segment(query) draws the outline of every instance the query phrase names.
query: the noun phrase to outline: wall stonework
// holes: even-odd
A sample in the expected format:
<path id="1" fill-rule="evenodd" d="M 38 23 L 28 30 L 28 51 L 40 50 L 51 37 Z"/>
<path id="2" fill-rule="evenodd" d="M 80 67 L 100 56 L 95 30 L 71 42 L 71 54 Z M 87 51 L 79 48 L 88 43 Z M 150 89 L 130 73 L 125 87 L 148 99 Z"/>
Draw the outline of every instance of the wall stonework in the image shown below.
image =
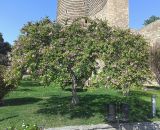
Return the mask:
<path id="1" fill-rule="evenodd" d="M 79 17 L 89 17 L 93 19 L 97 19 L 108 20 L 109 24 L 112 26 L 117 26 L 123 28 L 128 28 L 129 22 L 129 13 L 128 4 L 128 0 L 58 0 L 58 7 L 57 18 L 57 22 L 62 23 L 60 24 L 65 24 L 66 20 L 69 22 L 66 24 L 69 24 L 75 19 Z"/>
<path id="2" fill-rule="evenodd" d="M 153 47 L 156 42 L 157 44 L 158 40 L 160 44 L 160 20 L 158 20 L 146 26 L 139 30 L 138 29 L 138 33 L 142 35 L 149 41 L 151 46 Z"/>
<path id="3" fill-rule="evenodd" d="M 84 0 L 58 0 L 58 7 L 57 18 L 57 22 L 62 23 L 60 24 L 65 24 L 66 20 L 69 20 L 66 22 L 71 22 L 75 19 L 79 17 L 87 16 L 86 15 L 86 2 L 85 4 Z"/>

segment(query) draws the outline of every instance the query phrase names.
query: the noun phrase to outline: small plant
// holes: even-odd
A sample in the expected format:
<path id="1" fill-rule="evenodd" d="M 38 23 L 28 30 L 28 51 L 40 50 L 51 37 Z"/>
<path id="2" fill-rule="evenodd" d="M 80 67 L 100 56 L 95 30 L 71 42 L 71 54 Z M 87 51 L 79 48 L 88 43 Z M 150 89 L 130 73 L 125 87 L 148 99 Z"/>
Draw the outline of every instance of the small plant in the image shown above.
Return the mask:
<path id="1" fill-rule="evenodd" d="M 40 130 L 37 125 L 33 125 L 25 124 L 23 122 L 22 127 L 23 129 L 21 130 Z"/>
<path id="2" fill-rule="evenodd" d="M 42 130 L 39 128 L 38 127 L 35 123 L 34 125 L 26 124 L 23 122 L 22 127 L 21 129 L 17 129 L 16 127 L 12 126 L 13 127 L 9 127 L 5 130 Z"/>

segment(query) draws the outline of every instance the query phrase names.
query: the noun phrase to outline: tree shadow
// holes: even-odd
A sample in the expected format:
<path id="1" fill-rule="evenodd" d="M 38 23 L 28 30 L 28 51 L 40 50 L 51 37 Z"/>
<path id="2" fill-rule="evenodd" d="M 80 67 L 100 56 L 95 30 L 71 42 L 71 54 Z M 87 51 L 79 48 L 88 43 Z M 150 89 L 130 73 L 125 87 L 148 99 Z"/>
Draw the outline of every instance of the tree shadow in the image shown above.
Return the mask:
<path id="1" fill-rule="evenodd" d="M 149 90 L 160 90 L 160 86 L 146 86 L 145 88 Z"/>
<path id="2" fill-rule="evenodd" d="M 88 89 L 81 88 L 77 88 L 76 91 L 79 92 L 86 92 L 87 90 Z M 65 88 L 62 90 L 72 92 L 72 88 Z"/>
<path id="3" fill-rule="evenodd" d="M 20 86 L 27 87 L 38 87 L 43 86 L 41 84 L 35 81 L 26 80 L 22 80 L 24 81 L 21 81 Z"/>
<path id="4" fill-rule="evenodd" d="M 32 104 L 40 101 L 43 99 L 30 97 L 25 97 L 23 98 L 19 98 L 5 99 L 4 101 L 4 105 L 2 106 L 16 106 L 21 105 Z"/>
<path id="5" fill-rule="evenodd" d="M 0 119 L 0 122 L 10 119 L 17 117 L 19 116 L 17 115 L 13 115 L 15 116 L 11 116 Z"/>
<path id="6" fill-rule="evenodd" d="M 152 94 L 145 91 L 130 91 L 130 96 L 140 97 L 143 96 L 148 97 L 152 97 Z"/>
<path id="7" fill-rule="evenodd" d="M 23 88 L 14 90 L 15 91 L 19 91 L 22 92 L 20 91 L 28 92 L 32 91 L 33 93 L 34 90 L 26 88 L 21 89 Z"/>
<path id="8" fill-rule="evenodd" d="M 71 118 L 69 119 L 80 118 L 90 118 L 99 114 L 104 117 L 104 123 L 107 116 L 107 104 L 113 103 L 116 104 L 126 103 L 129 104 L 130 108 L 129 119 L 130 117 L 130 122 L 141 121 L 150 121 L 151 119 L 151 103 L 147 101 L 145 101 L 139 98 L 138 98 L 137 94 L 136 96 L 125 97 L 119 96 L 114 96 L 102 94 L 88 94 L 86 95 L 81 95 L 79 96 L 80 100 L 80 104 L 76 106 L 73 107 L 70 103 L 72 97 L 70 96 L 61 97 L 57 96 L 53 96 L 44 103 L 40 104 L 40 108 L 42 108 L 37 111 L 38 114 L 55 115 L 68 115 L 67 117 Z"/>

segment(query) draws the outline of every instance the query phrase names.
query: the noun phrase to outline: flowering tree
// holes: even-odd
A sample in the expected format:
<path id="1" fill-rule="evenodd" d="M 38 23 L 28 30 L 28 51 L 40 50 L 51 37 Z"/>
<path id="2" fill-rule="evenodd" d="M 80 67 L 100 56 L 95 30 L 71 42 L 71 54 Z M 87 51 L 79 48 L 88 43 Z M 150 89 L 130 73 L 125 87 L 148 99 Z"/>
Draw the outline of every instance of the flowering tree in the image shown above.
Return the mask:
<path id="1" fill-rule="evenodd" d="M 22 28 L 20 37 L 15 44 L 13 48 L 12 54 L 12 59 L 11 66 L 6 77 L 6 81 L 10 84 L 17 84 L 22 77 L 24 71 L 26 71 L 34 78 L 47 85 L 48 85 L 53 81 L 58 79 L 61 83 L 62 82 L 69 79 L 72 83 L 72 102 L 75 106 L 79 101 L 76 90 L 77 86 L 84 86 L 86 82 L 93 72 L 99 77 L 101 77 L 101 81 L 103 81 L 104 85 L 112 86 L 121 89 L 125 92 L 129 87 L 136 85 L 140 85 L 144 81 L 147 76 L 149 68 L 148 63 L 148 45 L 142 37 L 134 35 L 129 31 L 121 30 L 109 27 L 106 22 L 98 21 L 94 21 L 87 19 L 88 23 L 87 24 L 81 19 L 74 22 L 70 26 L 62 27 L 56 23 L 51 21 L 47 18 L 35 23 L 30 22 Z M 95 65 L 96 63 L 96 59 L 99 59 L 104 62 L 103 70 L 100 74 L 96 74 L 97 70 Z"/>
<path id="2" fill-rule="evenodd" d="M 12 59 L 11 66 L 6 79 L 10 84 L 14 83 L 18 83 L 22 77 L 23 73 L 21 72 L 27 71 L 30 75 L 46 85 L 49 85 L 53 81 L 57 79 L 62 82 L 69 79 L 72 83 L 72 94 L 73 96 L 72 103 L 76 105 L 79 101 L 77 96 L 76 89 L 79 84 L 83 85 L 87 79 L 91 75 L 93 67 L 93 56 L 90 55 L 92 48 L 88 47 L 92 44 L 87 36 L 87 29 L 81 27 L 79 23 L 75 23 L 68 27 L 63 28 L 56 23 L 52 22 L 48 19 L 45 19 L 41 21 L 36 23 L 29 23 L 23 27 L 22 32 L 18 40 L 15 44 L 13 48 L 12 55 Z"/>
<path id="3" fill-rule="evenodd" d="M 13 86 L 9 85 L 5 85 L 7 84 L 4 82 L 4 76 L 5 70 L 6 70 L 9 63 L 7 54 L 11 51 L 11 46 L 8 42 L 4 42 L 4 40 L 2 35 L 0 32 L 0 106 L 3 102 L 2 100 L 3 98 L 10 90 Z"/>
<path id="4" fill-rule="evenodd" d="M 103 67 L 103 71 L 96 75 L 95 76 L 96 81 L 93 83 L 100 83 L 101 86 L 109 87 L 113 87 L 122 90 L 122 91 L 124 95 L 128 95 L 129 93 L 130 88 L 137 87 L 142 87 L 144 82 L 148 80 L 146 79 L 151 77 L 151 73 L 149 63 L 149 57 L 150 49 L 149 45 L 142 36 L 138 35 L 135 35 L 130 32 L 130 30 L 123 30 L 116 28 L 110 28 L 107 24 L 106 22 L 99 22 L 95 24 L 91 24 L 88 29 L 89 31 L 90 27 L 92 27 L 92 31 L 90 32 L 90 36 L 94 40 L 95 44 L 99 44 L 94 47 L 96 48 L 94 51 L 99 59 L 100 59 L 104 62 L 105 66 Z"/>

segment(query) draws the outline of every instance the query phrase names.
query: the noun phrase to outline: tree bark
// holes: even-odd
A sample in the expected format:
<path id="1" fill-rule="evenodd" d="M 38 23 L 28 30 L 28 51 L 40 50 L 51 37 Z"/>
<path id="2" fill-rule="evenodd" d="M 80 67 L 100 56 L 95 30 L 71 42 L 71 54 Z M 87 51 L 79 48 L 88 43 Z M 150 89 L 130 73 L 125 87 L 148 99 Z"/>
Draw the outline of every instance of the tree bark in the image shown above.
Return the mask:
<path id="1" fill-rule="evenodd" d="M 71 103 L 74 105 L 77 105 L 79 102 L 79 100 L 76 89 L 77 87 L 77 80 L 75 74 L 71 68 L 68 68 L 69 71 L 71 76 L 72 82 L 72 99 Z"/>
<path id="2" fill-rule="evenodd" d="M 1 97 L 0 102 L 0 107 L 4 105 L 4 101 Z"/>

